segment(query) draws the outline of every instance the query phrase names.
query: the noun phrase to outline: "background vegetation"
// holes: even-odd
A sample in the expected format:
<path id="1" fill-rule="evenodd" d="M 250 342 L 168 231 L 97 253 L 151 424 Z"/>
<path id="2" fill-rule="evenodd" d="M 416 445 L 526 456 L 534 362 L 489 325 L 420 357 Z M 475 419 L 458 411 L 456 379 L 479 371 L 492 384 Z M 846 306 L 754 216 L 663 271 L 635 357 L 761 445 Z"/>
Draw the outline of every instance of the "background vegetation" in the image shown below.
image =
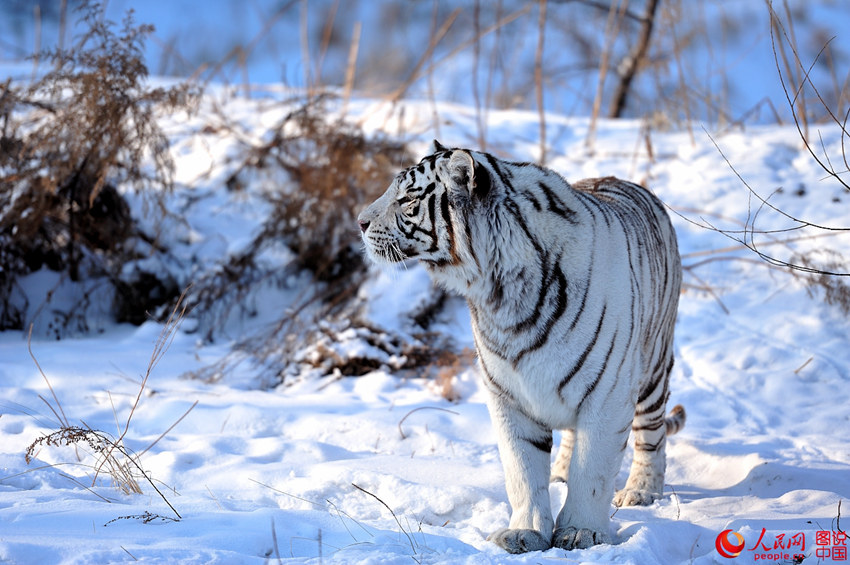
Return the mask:
<path id="1" fill-rule="evenodd" d="M 144 47 L 144 62 L 155 76 L 171 76 L 242 85 L 248 94 L 258 85 L 282 84 L 298 88 L 347 88 L 369 97 L 434 96 L 487 108 L 543 108 L 560 114 L 586 116 L 597 110 L 602 115 L 636 117 L 654 116 L 662 123 L 680 124 L 686 119 L 717 123 L 788 120 L 770 46 L 770 12 L 767 2 L 743 0 L 497 0 L 493 1 L 389 0 L 258 0 L 249 6 L 229 0 L 212 0 L 189 20 L 181 16 L 184 4 L 160 0 L 112 0 L 105 4 L 106 16 L 119 22 L 129 8 L 136 10 L 138 21 L 157 26 Z M 811 71 L 830 105 L 838 103 L 845 85 L 850 43 L 836 24 L 847 14 L 847 7 L 835 0 L 776 0 L 772 7 L 786 22 L 802 61 Z M 69 47 L 87 25 L 74 16 L 81 0 L 11 0 L 0 4 L 0 61 L 21 61 L 46 49 Z M 37 73 L 44 59 L 37 57 L 13 70 L 20 79 Z M 813 115 L 824 116 L 815 106 Z"/>
<path id="2" fill-rule="evenodd" d="M 171 213 L 163 203 L 173 185 L 174 167 L 167 138 L 157 117 L 193 112 L 202 90 L 230 84 L 230 95 L 272 97 L 287 109 L 284 118 L 265 132 L 262 143 L 246 144 L 223 188 L 238 192 L 258 176 L 286 180 L 263 195 L 272 212 L 245 249 L 193 273 L 193 285 L 186 298 L 205 340 L 212 340 L 229 315 L 250 313 L 245 299 L 264 285 L 285 286 L 290 277 L 307 272 L 316 290 L 296 300 L 271 331 L 239 342 L 233 352 L 285 374 L 291 362 L 314 362 L 321 371 L 360 375 L 388 358 L 403 359 L 398 368 L 428 363 L 437 355 L 450 365 L 463 353 L 436 347 L 428 326 L 444 298 L 438 291 L 413 317 L 422 332 L 413 343 L 357 321 L 357 289 L 366 277 L 354 227 L 357 209 L 381 192 L 400 164 L 410 160 L 403 140 L 371 135 L 347 118 L 344 110 L 354 94 L 395 103 L 407 96 L 434 101 L 433 133 L 439 138 L 441 121 L 436 101 L 458 100 L 475 108 L 475 127 L 469 143 L 488 150 L 487 119 L 489 108 L 523 108 L 539 111 L 539 162 L 547 160 L 546 111 L 591 117 L 587 149 L 592 154 L 596 119 L 628 117 L 643 121 L 650 154 L 652 130 L 708 125 L 713 132 L 758 123 L 795 123 L 803 143 L 835 182 L 845 183 L 847 155 L 826 155 L 817 146 L 816 130 L 837 127 L 845 137 L 849 105 L 847 38 L 835 39 L 834 20 L 823 16 L 848 9 L 832 2 L 688 2 L 684 0 L 574 0 L 431 2 L 272 1 L 257 3 L 247 15 L 243 3 L 216 5 L 221 10 L 241 10 L 239 18 L 263 23 L 221 30 L 223 41 L 191 43 L 209 23 L 199 19 L 189 34 L 170 18 L 161 33 L 128 12 L 120 25 L 107 16 L 129 4 L 83 0 L 3 3 L 5 25 L 15 29 L 0 41 L 9 75 L 0 85 L 0 329 L 25 329 L 35 321 L 43 332 L 56 336 L 93 329 L 91 319 L 104 310 L 113 320 L 137 323 L 167 314 L 186 284 L 167 270 L 146 268 L 151 257 L 174 259 L 157 226 L 132 217 L 126 198 L 131 194 L 147 198 L 153 216 L 167 222 Z M 825 289 L 826 299 L 847 307 L 850 295 L 839 277 L 848 271 L 838 250 L 780 260 L 759 251 L 755 224 L 724 234 L 759 253 L 771 265 L 813 275 L 810 282 Z M 352 328 L 387 358 L 335 359 L 325 344 Z M 759 81 L 736 82 L 740 57 L 765 58 L 765 84 L 773 85 L 782 98 L 748 90 Z M 283 244 L 292 256 L 283 270 L 262 257 Z M 238 136 L 238 124 L 221 114 L 210 129 Z M 793 229 L 822 228 L 798 218 L 788 218 Z M 156 75 L 180 76 L 180 81 L 150 81 L 150 67 Z M 295 88 L 279 94 L 273 81 Z M 32 276 L 54 273 L 36 286 Z M 142 16 L 156 1 L 137 6 Z M 233 35 L 241 27 L 252 31 L 250 36 Z M 297 355 L 309 343 L 314 355 Z M 216 379 L 220 366 L 204 376 Z"/>

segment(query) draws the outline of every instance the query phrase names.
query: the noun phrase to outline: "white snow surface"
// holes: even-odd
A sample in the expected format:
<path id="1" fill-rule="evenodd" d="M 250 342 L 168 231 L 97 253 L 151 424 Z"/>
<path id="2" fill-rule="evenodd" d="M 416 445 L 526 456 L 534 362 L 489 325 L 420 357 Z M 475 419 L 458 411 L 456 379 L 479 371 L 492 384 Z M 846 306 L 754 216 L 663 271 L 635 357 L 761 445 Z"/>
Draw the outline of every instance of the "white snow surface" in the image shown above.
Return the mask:
<path id="1" fill-rule="evenodd" d="M 793 127 L 765 126 L 709 134 L 695 123 L 691 132 L 652 133 L 648 144 L 640 121 L 600 121 L 593 152 L 585 147 L 588 119 L 547 117 L 548 164 L 570 180 L 612 174 L 650 185 L 672 210 L 686 270 L 678 322 L 670 404 L 683 403 L 689 416 L 684 430 L 670 439 L 664 498 L 648 507 L 611 509 L 613 544 L 568 552 L 558 549 L 511 557 L 486 539 L 490 532 L 507 526 L 510 513 L 497 449 L 476 367 L 460 368 L 454 383 L 461 400 L 449 403 L 430 382 L 379 370 L 358 378 L 321 377 L 270 390 L 250 384 L 267 382 L 268 375 L 231 374 L 211 384 L 182 376 L 226 355 L 228 343 L 202 344 L 194 334 L 178 331 L 163 360 L 154 368 L 124 437 L 124 446 L 140 454 L 144 470 L 183 519 L 179 520 L 148 482 L 139 480 L 143 494 L 126 494 L 92 469 L 94 460 L 85 448 L 41 446 L 29 465 L 24 456 L 28 445 L 60 425 L 49 407 L 58 401 L 71 423 L 119 435 L 123 430 L 162 325 L 106 326 L 101 333 L 57 341 L 35 336 L 30 345 L 52 391 L 28 352 L 26 334 L 0 333 L 0 563 L 376 563 L 753 563 L 761 555 L 754 548 L 763 528 L 765 546 L 781 535 L 806 534 L 805 562 L 831 562 L 815 556 L 815 531 L 837 529 L 840 501 L 850 516 L 850 350 L 846 315 L 785 270 L 774 269 L 729 239 L 680 217 L 736 230 L 755 217 L 757 228 L 777 230 L 794 225 L 788 218 L 760 206 L 740 179 L 790 215 L 827 226 L 850 227 L 850 194 L 818 169 Z M 256 197 L 262 185 L 237 195 L 222 186 L 224 163 L 236 153 L 237 141 L 204 132 L 204 110 L 196 118 L 165 117 L 177 165 L 178 191 L 169 201 L 184 215 L 172 237 L 186 245 L 186 257 L 220 256 L 245 246 L 267 211 Z M 377 271 L 362 289 L 372 322 L 395 332 L 406 331 L 404 316 L 430 291 L 426 273 L 413 263 L 395 272 Z M 378 102 L 358 101 L 348 109 L 370 131 L 405 132 L 414 150 L 424 153 L 432 135 L 433 104 L 413 101 L 392 112 Z M 538 116 L 532 112 L 490 110 L 487 150 L 518 161 L 538 158 Z M 812 230 L 756 236 L 764 251 L 788 259 L 790 250 L 848 249 L 842 233 Z M 439 104 L 443 144 L 471 147 L 475 132 L 473 108 Z M 284 112 L 280 107 L 234 98 L 225 102 L 228 116 L 260 134 Z M 450 300 L 439 328 L 461 347 L 473 347 L 464 302 Z M 714 539 L 727 528 L 743 534 L 747 548 L 735 560 L 719 556 Z M 823 147 L 835 158 L 842 153 L 839 132 L 823 128 Z M 286 296 L 265 296 L 257 325 L 275 317 L 268 305 L 286 304 Z M 251 322 L 235 321 L 223 333 L 237 339 Z M 567 487 L 551 485 L 552 506 L 559 509 Z M 617 479 L 623 485 L 630 460 L 630 448 Z M 786 244 L 770 243 L 812 234 L 819 237 Z M 138 517 L 148 512 L 156 517 L 148 524 Z"/>

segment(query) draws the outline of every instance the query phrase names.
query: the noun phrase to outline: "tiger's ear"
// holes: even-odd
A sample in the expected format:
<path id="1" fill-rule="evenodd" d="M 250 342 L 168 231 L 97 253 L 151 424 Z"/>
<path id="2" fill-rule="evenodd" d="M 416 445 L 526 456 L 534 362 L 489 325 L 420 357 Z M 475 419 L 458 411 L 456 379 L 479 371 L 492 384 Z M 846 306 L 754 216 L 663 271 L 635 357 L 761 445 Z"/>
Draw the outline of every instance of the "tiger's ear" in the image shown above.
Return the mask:
<path id="1" fill-rule="evenodd" d="M 471 154 L 464 150 L 454 150 L 449 160 L 448 171 L 453 187 L 458 190 L 462 190 L 467 194 L 482 200 L 490 190 L 490 179 L 488 171 L 483 165 L 476 163 Z"/>
<path id="2" fill-rule="evenodd" d="M 432 154 L 439 152 L 447 151 L 448 149 L 439 142 L 438 140 L 434 139 L 432 143 L 431 151 L 431 155 Z"/>

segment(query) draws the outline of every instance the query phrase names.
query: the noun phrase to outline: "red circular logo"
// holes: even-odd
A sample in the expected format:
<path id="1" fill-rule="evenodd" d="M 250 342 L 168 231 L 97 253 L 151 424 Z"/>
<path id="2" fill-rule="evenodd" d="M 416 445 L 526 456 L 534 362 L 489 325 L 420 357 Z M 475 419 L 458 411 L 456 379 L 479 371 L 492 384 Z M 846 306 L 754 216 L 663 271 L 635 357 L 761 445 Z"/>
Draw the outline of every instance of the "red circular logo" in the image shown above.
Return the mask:
<path id="1" fill-rule="evenodd" d="M 745 544 L 744 539 L 742 535 L 730 529 L 726 529 L 719 534 L 716 539 L 715 545 L 718 552 L 722 557 L 729 558 L 737 557 L 743 551 Z M 735 538 L 735 542 L 730 541 L 730 535 Z"/>

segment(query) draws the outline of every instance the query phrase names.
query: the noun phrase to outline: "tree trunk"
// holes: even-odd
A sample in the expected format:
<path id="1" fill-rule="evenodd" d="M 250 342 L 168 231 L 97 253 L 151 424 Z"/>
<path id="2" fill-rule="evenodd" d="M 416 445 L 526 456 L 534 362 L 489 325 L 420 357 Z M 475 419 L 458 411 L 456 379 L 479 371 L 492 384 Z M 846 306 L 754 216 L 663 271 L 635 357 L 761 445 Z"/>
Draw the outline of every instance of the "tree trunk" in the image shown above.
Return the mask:
<path id="1" fill-rule="evenodd" d="M 641 27 L 637 42 L 618 66 L 617 73 L 620 78 L 614 95 L 608 117 L 615 118 L 620 118 L 625 108 L 630 91 L 631 84 L 643 60 L 647 54 L 657 8 L 661 0 L 647 0 L 645 11 L 641 21 Z"/>

